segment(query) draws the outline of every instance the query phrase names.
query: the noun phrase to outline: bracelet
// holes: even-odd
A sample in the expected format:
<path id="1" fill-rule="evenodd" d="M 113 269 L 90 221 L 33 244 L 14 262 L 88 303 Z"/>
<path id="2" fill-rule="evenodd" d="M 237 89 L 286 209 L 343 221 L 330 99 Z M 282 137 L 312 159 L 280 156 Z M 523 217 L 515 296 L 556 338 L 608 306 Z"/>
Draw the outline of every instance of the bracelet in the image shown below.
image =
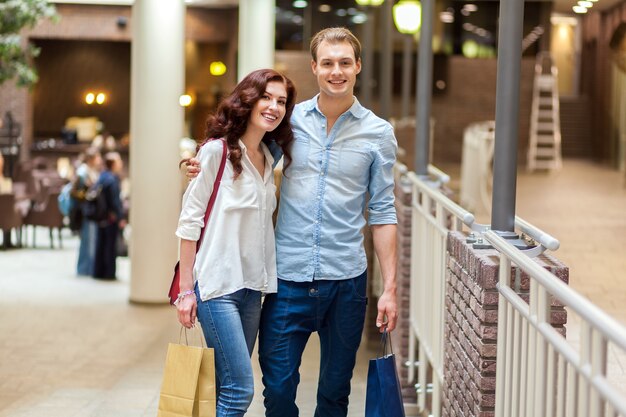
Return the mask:
<path id="1" fill-rule="evenodd" d="M 174 305 L 176 305 L 187 296 L 193 294 L 195 294 L 193 290 L 188 290 L 186 291 L 178 294 L 176 301 L 175 300 Z"/>

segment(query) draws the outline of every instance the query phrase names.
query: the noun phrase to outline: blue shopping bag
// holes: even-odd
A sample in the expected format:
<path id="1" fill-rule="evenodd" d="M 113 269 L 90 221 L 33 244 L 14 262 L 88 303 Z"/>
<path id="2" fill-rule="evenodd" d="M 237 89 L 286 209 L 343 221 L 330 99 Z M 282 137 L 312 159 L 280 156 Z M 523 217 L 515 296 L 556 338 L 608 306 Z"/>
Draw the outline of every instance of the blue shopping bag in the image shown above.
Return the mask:
<path id="1" fill-rule="evenodd" d="M 368 372 L 366 398 L 365 417 L 405 417 L 402 395 L 393 352 L 389 335 L 386 328 L 382 334 L 381 345 L 381 354 L 376 358 L 370 360 Z M 390 353 L 387 355 L 387 345 L 389 345 Z"/>

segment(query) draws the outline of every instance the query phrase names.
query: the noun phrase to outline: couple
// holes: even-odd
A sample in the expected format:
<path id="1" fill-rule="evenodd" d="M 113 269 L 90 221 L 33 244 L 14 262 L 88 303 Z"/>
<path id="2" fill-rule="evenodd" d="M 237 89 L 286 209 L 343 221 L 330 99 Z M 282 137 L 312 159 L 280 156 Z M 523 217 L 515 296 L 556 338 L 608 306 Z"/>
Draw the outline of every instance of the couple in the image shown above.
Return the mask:
<path id="1" fill-rule="evenodd" d="M 360 105 L 352 93 L 361 65 L 359 40 L 345 28 L 329 28 L 317 33 L 311 41 L 312 69 L 321 91 L 317 96 L 294 107 L 295 91 L 291 81 L 273 70 L 258 70 L 244 78 L 207 121 L 207 138 L 225 138 L 228 146 L 228 159 L 200 251 L 194 252 L 223 151 L 222 140 L 207 141 L 198 153 L 199 173 L 186 190 L 177 233 L 181 239 L 180 260 L 181 277 L 177 319 L 188 329 L 199 318 L 208 346 L 214 348 L 218 389 L 217 416 L 243 416 L 252 400 L 254 383 L 250 357 L 259 330 L 259 359 L 263 374 L 265 415 L 275 417 L 298 417 L 295 401 L 302 354 L 311 332 L 318 332 L 322 350 L 315 417 L 346 417 L 352 374 L 365 320 L 367 264 L 363 244 L 364 210 L 366 206 L 384 282 L 384 292 L 379 300 L 376 327 L 394 330 L 397 316 L 396 295 L 396 220 L 392 171 L 397 145 L 391 126 Z M 276 204 L 272 167 L 282 154 L 286 158 L 275 237 L 271 218 Z M 261 312 L 261 296 L 266 295 Z"/>

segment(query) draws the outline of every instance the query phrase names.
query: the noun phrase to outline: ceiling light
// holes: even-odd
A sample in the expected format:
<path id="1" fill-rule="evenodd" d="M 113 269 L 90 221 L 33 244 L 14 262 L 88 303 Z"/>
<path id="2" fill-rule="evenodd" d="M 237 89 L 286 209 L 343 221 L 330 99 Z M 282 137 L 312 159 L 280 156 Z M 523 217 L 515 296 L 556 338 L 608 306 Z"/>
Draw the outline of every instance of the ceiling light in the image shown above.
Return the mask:
<path id="1" fill-rule="evenodd" d="M 356 2 L 358 5 L 365 6 L 379 6 L 385 1 L 383 0 L 356 0 Z"/>
<path id="2" fill-rule="evenodd" d="M 330 5 L 326 4 L 321 4 L 318 9 L 319 11 L 324 13 L 329 12 L 333 9 L 332 8 Z"/>
<path id="3" fill-rule="evenodd" d="M 103 93 L 98 93 L 96 97 L 96 103 L 100 105 L 101 105 L 105 102 L 106 98 L 106 95 Z"/>
<path id="4" fill-rule="evenodd" d="M 476 12 L 478 9 L 478 7 L 474 4 L 468 3 L 463 6 L 463 9 L 471 13 L 472 12 Z"/>
<path id="5" fill-rule="evenodd" d="M 446 23 L 453 23 L 454 21 L 454 14 L 449 11 L 443 11 L 445 12 L 440 12 L 439 17 L 441 22 Z"/>
<path id="6" fill-rule="evenodd" d="M 85 99 L 86 104 L 92 105 L 95 100 L 95 94 L 90 92 L 91 93 L 86 94 Z"/>
<path id="7" fill-rule="evenodd" d="M 415 0 L 402 0 L 393 6 L 393 17 L 395 25 L 399 32 L 406 34 L 414 34 L 418 32 L 421 24 L 421 4 Z"/>
<path id="8" fill-rule="evenodd" d="M 292 5 L 293 5 L 294 8 L 305 8 L 308 6 L 308 2 L 305 0 L 295 0 Z"/>
<path id="9" fill-rule="evenodd" d="M 366 22 L 367 20 L 367 15 L 363 13 L 361 13 L 354 15 L 351 19 L 352 23 L 357 24 L 362 24 Z"/>
<path id="10" fill-rule="evenodd" d="M 578 1 L 578 5 L 584 7 L 588 9 L 592 7 L 593 5 L 594 4 L 590 1 L 580 0 L 582 1 Z"/>
<path id="11" fill-rule="evenodd" d="M 186 107 L 190 105 L 192 101 L 192 97 L 190 95 L 186 94 L 185 95 L 181 95 L 179 99 L 179 104 L 184 107 Z"/>
<path id="12" fill-rule="evenodd" d="M 572 10 L 576 13 L 582 14 L 587 13 L 587 9 L 585 7 L 579 6 L 573 6 Z"/>
<path id="13" fill-rule="evenodd" d="M 225 64 L 221 61 L 215 61 L 210 63 L 209 70 L 210 74 L 214 76 L 220 76 L 225 74 L 227 70 L 227 68 Z"/>

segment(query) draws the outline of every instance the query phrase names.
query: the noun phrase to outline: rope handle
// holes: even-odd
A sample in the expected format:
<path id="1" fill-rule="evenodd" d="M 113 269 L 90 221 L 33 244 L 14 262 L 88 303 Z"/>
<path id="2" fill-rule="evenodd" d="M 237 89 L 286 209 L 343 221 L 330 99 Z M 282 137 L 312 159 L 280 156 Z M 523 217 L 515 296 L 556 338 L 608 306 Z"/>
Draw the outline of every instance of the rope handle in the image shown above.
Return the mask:
<path id="1" fill-rule="evenodd" d="M 391 339 L 390 335 L 390 331 L 389 333 L 386 327 L 385 327 L 381 336 L 381 344 L 378 357 L 385 357 L 389 355 L 393 355 L 393 348 Z M 387 354 L 387 345 L 389 345 L 389 354 Z"/>
<path id="2" fill-rule="evenodd" d="M 181 343 L 183 332 L 184 329 L 185 342 L 185 346 L 189 346 L 188 338 L 187 333 L 187 328 L 181 325 L 180 331 L 179 334 L 179 339 L 178 344 L 182 344 Z M 201 342 L 199 347 L 205 348 L 207 347 L 202 333 L 201 332 L 199 338 Z M 198 331 L 196 326 L 193 327 L 195 335 L 196 334 L 198 334 Z"/>

